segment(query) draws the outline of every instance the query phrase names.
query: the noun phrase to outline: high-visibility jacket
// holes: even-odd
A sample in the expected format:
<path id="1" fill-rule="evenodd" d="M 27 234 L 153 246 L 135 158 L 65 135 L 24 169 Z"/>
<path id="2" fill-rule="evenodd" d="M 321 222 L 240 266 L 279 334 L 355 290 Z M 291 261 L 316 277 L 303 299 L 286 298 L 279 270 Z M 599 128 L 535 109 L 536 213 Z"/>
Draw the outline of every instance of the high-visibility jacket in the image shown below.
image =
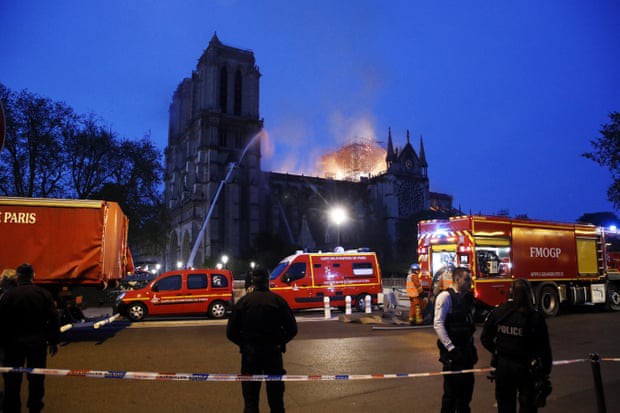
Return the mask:
<path id="1" fill-rule="evenodd" d="M 413 298 L 417 298 L 422 293 L 423 289 L 419 279 L 419 276 L 417 272 L 413 272 L 407 276 L 406 286 L 406 290 L 408 297 Z"/>
<path id="2" fill-rule="evenodd" d="M 446 290 L 451 287 L 452 287 L 453 283 L 452 272 L 446 268 L 442 268 L 439 272 L 440 272 L 439 276 L 436 275 L 437 278 L 432 287 L 432 292 L 435 297 L 442 291 Z"/>

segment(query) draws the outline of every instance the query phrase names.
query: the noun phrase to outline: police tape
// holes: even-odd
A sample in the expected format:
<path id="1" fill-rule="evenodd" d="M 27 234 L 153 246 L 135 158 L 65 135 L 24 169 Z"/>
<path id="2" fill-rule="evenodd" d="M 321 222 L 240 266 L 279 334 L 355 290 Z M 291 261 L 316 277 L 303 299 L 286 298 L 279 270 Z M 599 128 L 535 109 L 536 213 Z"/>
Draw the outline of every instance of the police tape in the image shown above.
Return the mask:
<path id="1" fill-rule="evenodd" d="M 453 371 L 445 371 L 414 373 L 368 374 L 311 375 L 254 375 L 232 374 L 202 373 L 143 372 L 121 371 L 81 370 L 38 368 L 22 368 L 0 367 L 0 373 L 22 373 L 52 376 L 79 377 L 113 379 L 145 380 L 154 381 L 188 381 L 192 382 L 203 381 L 235 382 L 246 381 L 282 381 L 295 382 L 312 381 L 346 381 L 380 379 L 394 379 L 432 377 L 471 373 L 477 374 L 490 372 L 495 369 L 491 367 Z M 554 361 L 553 365 L 565 365 L 591 361 L 588 359 L 565 360 Z M 602 361 L 620 361 L 620 358 L 601 358 Z"/>

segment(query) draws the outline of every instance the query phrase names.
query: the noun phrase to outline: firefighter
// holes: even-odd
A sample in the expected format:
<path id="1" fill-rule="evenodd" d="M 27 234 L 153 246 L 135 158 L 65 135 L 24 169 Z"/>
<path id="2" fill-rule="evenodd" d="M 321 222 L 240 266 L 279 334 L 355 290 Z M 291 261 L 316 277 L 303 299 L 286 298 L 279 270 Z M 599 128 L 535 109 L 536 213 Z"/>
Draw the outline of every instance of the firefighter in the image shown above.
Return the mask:
<path id="1" fill-rule="evenodd" d="M 419 272 L 420 268 L 418 264 L 412 264 L 410 268 L 412 272 L 407 276 L 406 285 L 406 291 L 410 301 L 409 322 L 411 325 L 416 324 L 423 324 L 422 309 L 422 303 L 421 298 L 423 290 L 419 277 Z"/>
<path id="2" fill-rule="evenodd" d="M 434 328 L 438 337 L 438 345 L 440 353 L 439 361 L 443 363 L 443 371 L 455 371 L 472 369 L 478 359 L 473 337 L 475 331 L 474 312 L 474 300 L 470 291 L 472 283 L 471 273 L 468 268 L 458 267 L 453 272 L 453 286 L 443 291 L 436 297 L 434 321 Z M 475 379 L 473 373 L 460 373 L 456 374 L 444 375 L 444 392 L 442 398 L 441 413 L 448 413 L 455 412 L 466 413 L 471 411 L 469 405 L 472 398 Z"/>
<path id="3" fill-rule="evenodd" d="M 485 322 L 481 337 L 482 345 L 493 354 L 492 364 L 496 369 L 494 378 L 496 382 L 495 394 L 499 412 L 517 412 L 517 399 L 519 402 L 519 412 L 536 412 L 538 407 L 543 407 L 551 389 L 549 378 L 552 365 L 552 357 L 547 327 L 543 316 L 535 310 L 533 293 L 529 281 L 517 278 L 513 283 L 509 301 L 491 312 Z"/>
<path id="4" fill-rule="evenodd" d="M 452 286 L 453 284 L 452 272 L 453 266 L 444 266 L 439 269 L 435 274 L 433 278 L 432 288 L 432 292 L 434 297 L 438 296 L 440 292 L 446 290 Z"/>

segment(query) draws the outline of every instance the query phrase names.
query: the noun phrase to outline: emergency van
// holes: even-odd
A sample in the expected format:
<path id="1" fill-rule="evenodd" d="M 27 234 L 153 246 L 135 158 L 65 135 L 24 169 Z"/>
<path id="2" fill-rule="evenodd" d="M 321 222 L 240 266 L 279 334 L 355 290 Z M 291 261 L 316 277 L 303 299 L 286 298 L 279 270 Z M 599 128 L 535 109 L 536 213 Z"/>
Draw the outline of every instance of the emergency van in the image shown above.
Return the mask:
<path id="1" fill-rule="evenodd" d="M 225 317 L 228 308 L 232 306 L 233 300 L 233 280 L 231 272 L 227 270 L 209 269 L 195 269 L 193 270 L 180 270 L 163 273 L 144 287 L 138 289 L 126 291 L 120 294 L 115 303 L 116 312 L 127 317 L 133 321 L 139 321 L 148 315 L 160 316 L 177 315 L 205 315 L 217 319 Z"/>
<path id="2" fill-rule="evenodd" d="M 461 216 L 443 220 L 421 221 L 418 225 L 418 258 L 425 287 L 433 286 L 432 277 L 443 272 L 445 268 L 464 266 L 470 268 L 472 272 L 474 294 L 477 301 L 487 306 L 495 306 L 507 300 L 512 279 L 523 278 L 530 281 L 535 291 L 535 301 L 540 311 L 549 316 L 556 315 L 561 303 L 576 305 L 591 304 L 604 304 L 609 310 L 620 311 L 620 270 L 616 252 L 610 250 L 612 244 L 607 242 L 614 234 L 593 225 L 561 223 L 488 216 Z"/>
<path id="3" fill-rule="evenodd" d="M 325 297 L 329 297 L 331 306 L 340 307 L 345 307 L 345 296 L 351 296 L 352 305 L 361 311 L 365 309 L 365 297 L 370 295 L 372 303 L 376 304 L 378 295 L 382 290 L 381 272 L 376 254 L 365 249 L 361 249 L 342 252 L 307 252 L 299 251 L 295 254 L 284 258 L 272 271 L 270 277 L 270 289 L 284 298 L 292 309 L 323 308 Z"/>

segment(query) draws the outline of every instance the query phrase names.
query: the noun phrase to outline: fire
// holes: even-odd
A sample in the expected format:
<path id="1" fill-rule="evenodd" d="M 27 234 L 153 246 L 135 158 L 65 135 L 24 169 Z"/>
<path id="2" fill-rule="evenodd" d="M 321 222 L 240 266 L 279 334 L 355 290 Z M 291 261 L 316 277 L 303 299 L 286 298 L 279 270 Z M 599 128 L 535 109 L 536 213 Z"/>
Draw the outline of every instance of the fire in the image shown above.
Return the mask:
<path id="1" fill-rule="evenodd" d="M 381 147 L 374 138 L 353 138 L 350 143 L 333 152 L 321 156 L 320 165 L 320 176 L 331 179 L 342 180 L 358 181 L 362 178 L 376 175 L 382 172 L 386 169 L 386 150 Z"/>

